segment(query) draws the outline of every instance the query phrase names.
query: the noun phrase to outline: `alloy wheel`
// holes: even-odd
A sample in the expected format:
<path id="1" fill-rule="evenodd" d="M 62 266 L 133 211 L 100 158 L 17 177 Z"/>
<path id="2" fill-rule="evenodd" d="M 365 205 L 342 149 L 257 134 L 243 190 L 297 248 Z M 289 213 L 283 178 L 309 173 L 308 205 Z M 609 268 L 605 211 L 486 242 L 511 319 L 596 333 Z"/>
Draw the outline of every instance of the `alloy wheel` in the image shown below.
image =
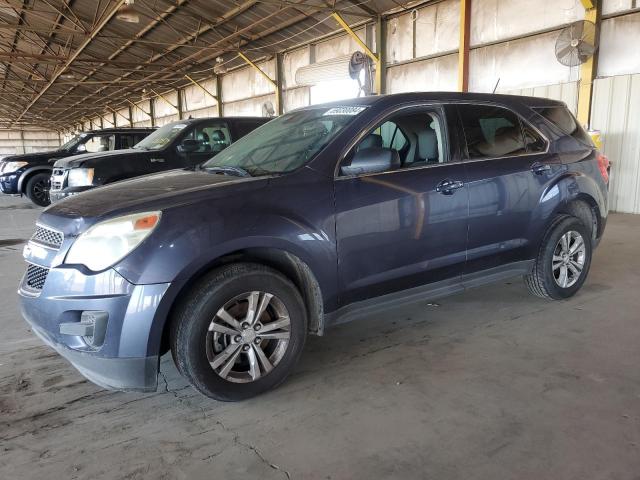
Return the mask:
<path id="1" fill-rule="evenodd" d="M 255 381 L 270 373 L 280 362 L 286 353 L 291 334 L 290 329 L 291 324 L 288 310 L 282 301 L 270 293 L 258 291 L 252 291 L 236 297 L 227 302 L 219 309 L 209 325 L 206 337 L 206 353 L 210 366 L 219 376 L 228 381 L 236 383 L 247 383 Z"/>
<path id="2" fill-rule="evenodd" d="M 552 259 L 552 266 L 553 276 L 556 284 L 562 288 L 568 288 L 572 286 L 577 282 L 581 275 L 584 267 L 586 256 L 586 248 L 582 234 L 572 230 L 563 234 L 556 245 Z"/>

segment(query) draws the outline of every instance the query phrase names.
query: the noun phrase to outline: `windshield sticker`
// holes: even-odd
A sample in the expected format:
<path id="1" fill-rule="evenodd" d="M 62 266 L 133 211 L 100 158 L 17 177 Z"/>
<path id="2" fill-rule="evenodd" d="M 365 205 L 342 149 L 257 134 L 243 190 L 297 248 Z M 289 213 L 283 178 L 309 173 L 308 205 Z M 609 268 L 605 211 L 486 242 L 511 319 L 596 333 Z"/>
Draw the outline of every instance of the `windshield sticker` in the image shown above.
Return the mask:
<path id="1" fill-rule="evenodd" d="M 359 106 L 344 106 L 342 107 L 335 107 L 330 109 L 323 114 L 323 116 L 340 115 L 349 115 L 354 116 L 362 112 L 367 107 Z"/>

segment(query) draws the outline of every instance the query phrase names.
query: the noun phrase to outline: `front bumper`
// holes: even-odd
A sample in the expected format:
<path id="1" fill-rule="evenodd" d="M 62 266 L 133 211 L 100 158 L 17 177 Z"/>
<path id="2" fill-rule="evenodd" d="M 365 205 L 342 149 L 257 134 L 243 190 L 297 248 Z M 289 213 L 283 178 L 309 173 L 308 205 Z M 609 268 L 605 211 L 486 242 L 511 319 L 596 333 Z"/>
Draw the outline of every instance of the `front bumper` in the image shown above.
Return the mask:
<path id="1" fill-rule="evenodd" d="M 159 337 L 153 330 L 153 322 L 157 307 L 170 284 L 133 285 L 112 269 L 96 274 L 86 274 L 74 268 L 58 267 L 47 270 L 43 285 L 40 290 L 29 287 L 25 276 L 19 290 L 22 314 L 34 331 L 41 339 L 69 361 L 80 373 L 93 382 L 105 388 L 118 390 L 155 391 L 157 387 L 157 377 L 159 358 L 159 347 L 150 339 Z M 97 347 L 86 341 L 85 337 L 61 333 L 60 324 L 79 323 L 83 312 L 105 312 L 108 316 L 103 343 Z"/>
<path id="2" fill-rule="evenodd" d="M 0 175 L 0 192 L 7 194 L 19 194 L 18 183 L 19 178 L 22 173 L 16 172 L 5 174 Z"/>
<path id="3" fill-rule="evenodd" d="M 95 188 L 94 186 L 85 186 L 81 187 L 69 187 L 59 190 L 55 190 L 51 189 L 49 193 L 51 202 L 53 203 L 61 200 L 65 198 L 77 195 L 85 191 Z"/>

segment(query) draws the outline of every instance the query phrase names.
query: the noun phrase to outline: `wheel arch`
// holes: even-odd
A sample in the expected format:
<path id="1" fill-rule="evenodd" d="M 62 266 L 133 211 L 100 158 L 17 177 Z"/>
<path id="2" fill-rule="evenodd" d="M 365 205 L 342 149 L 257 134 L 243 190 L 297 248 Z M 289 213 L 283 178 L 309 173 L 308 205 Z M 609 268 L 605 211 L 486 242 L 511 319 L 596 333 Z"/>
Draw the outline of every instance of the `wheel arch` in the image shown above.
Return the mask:
<path id="1" fill-rule="evenodd" d="M 161 336 L 159 348 L 160 356 L 169 350 L 169 332 L 172 319 L 175 309 L 179 306 L 181 298 L 203 277 L 213 270 L 227 264 L 234 263 L 256 263 L 270 267 L 279 272 L 292 281 L 299 290 L 303 298 L 308 317 L 309 333 L 317 335 L 322 335 L 324 331 L 324 304 L 320 284 L 309 266 L 297 256 L 281 248 L 265 247 L 251 247 L 230 252 L 216 258 L 205 264 L 179 285 L 170 295 L 163 297 L 162 302 L 166 304 L 164 309 L 159 309 L 161 318 L 157 319 L 157 328 L 161 328 Z"/>
<path id="2" fill-rule="evenodd" d="M 34 175 L 38 173 L 47 173 L 51 174 L 53 168 L 49 166 L 45 165 L 41 165 L 28 168 L 28 169 L 23 172 L 18 180 L 18 191 L 21 193 L 25 193 L 25 189 L 28 182 L 30 178 Z"/>

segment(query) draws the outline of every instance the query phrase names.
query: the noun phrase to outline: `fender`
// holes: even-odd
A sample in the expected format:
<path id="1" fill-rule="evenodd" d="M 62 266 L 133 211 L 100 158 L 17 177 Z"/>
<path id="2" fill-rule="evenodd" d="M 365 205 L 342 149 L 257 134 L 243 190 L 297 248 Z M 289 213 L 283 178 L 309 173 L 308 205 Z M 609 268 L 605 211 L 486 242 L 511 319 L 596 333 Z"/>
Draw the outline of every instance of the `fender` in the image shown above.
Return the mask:
<path id="1" fill-rule="evenodd" d="M 23 172 L 18 180 L 18 191 L 22 193 L 23 191 L 23 185 L 26 186 L 26 178 L 33 173 L 39 172 L 39 171 L 51 173 L 53 169 L 51 166 L 43 165 L 39 165 L 37 166 L 30 167 Z"/>
<path id="2" fill-rule="evenodd" d="M 600 216 L 598 221 L 601 226 L 606 219 L 607 209 L 608 211 L 606 196 L 601 186 L 596 181 L 582 173 L 575 172 L 565 172 L 560 175 L 543 191 L 537 207 L 532 216 L 529 233 L 529 238 L 537 238 L 542 239 L 550 224 L 557 215 L 566 210 L 569 203 L 576 200 L 582 200 L 589 204 L 596 206 Z M 535 257 L 540 246 L 539 242 L 531 245 L 529 255 L 531 259 Z"/>
<path id="3" fill-rule="evenodd" d="M 295 263 L 296 269 L 300 269 L 309 280 L 310 286 L 304 294 L 312 296 L 316 299 L 316 307 L 312 314 L 316 316 L 316 333 L 322 335 L 324 324 L 323 320 L 325 305 L 335 303 L 335 288 L 326 283 L 322 285 L 318 280 L 317 271 L 310 267 L 309 263 L 312 259 L 309 255 L 294 244 L 280 238 L 268 237 L 252 237 L 240 247 L 237 242 L 221 245 L 208 255 L 200 256 L 184 268 L 171 284 L 160 300 L 153 319 L 147 345 L 147 355 L 158 355 L 162 346 L 162 335 L 171 310 L 182 292 L 197 279 L 216 266 L 221 259 L 251 249 L 277 250 Z M 327 296 L 333 295 L 333 300 Z"/>

